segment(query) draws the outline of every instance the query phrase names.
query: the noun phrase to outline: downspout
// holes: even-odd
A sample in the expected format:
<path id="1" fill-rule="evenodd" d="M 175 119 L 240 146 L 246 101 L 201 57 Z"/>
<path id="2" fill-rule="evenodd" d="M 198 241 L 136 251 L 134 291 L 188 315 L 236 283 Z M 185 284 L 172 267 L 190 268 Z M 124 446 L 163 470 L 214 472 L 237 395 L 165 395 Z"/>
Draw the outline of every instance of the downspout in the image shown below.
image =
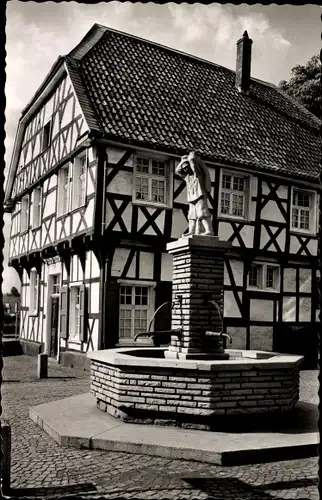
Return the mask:
<path id="1" fill-rule="evenodd" d="M 100 262 L 101 267 L 100 280 L 100 288 L 101 292 L 100 297 L 100 342 L 99 349 L 105 349 L 105 317 L 106 299 L 105 284 L 107 273 L 107 257 L 104 251 L 105 223 L 106 197 L 106 189 L 107 167 L 106 155 L 105 151 L 105 147 L 99 146 L 100 164 L 102 160 L 103 168 L 103 173 L 101 197 L 102 203 L 100 221 L 99 232 Z M 97 190 L 99 187 L 97 184 Z"/>

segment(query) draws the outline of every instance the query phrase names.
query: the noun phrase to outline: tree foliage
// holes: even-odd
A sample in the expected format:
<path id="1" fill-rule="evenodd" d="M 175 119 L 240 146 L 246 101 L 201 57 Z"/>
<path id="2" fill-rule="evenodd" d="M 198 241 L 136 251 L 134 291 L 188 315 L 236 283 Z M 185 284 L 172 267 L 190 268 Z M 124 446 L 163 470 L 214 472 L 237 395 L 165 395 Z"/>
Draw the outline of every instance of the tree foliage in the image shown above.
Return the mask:
<path id="1" fill-rule="evenodd" d="M 297 65 L 291 69 L 291 77 L 288 81 L 283 80 L 278 84 L 279 88 L 294 98 L 308 109 L 312 113 L 320 119 L 322 119 L 321 104 L 321 63 L 318 55 L 313 55 L 305 66 Z"/>

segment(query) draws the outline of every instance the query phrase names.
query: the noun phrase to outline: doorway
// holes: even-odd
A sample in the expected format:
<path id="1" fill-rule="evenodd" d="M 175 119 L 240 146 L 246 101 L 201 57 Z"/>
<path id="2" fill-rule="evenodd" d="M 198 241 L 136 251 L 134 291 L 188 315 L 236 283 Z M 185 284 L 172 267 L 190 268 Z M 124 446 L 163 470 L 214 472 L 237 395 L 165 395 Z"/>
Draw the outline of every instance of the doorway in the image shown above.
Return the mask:
<path id="1" fill-rule="evenodd" d="M 51 297 L 51 333 L 50 352 L 50 356 L 52 357 L 56 357 L 58 353 L 58 330 L 59 308 L 59 298 L 57 297 Z"/>

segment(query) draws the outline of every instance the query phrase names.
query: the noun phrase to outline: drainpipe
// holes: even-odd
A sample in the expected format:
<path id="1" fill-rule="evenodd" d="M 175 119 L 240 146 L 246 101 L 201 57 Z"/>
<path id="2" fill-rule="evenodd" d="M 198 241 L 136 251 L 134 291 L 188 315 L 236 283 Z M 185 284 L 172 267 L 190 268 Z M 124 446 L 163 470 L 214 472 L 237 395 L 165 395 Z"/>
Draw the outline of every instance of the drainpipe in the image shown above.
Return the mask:
<path id="1" fill-rule="evenodd" d="M 99 145 L 99 149 L 100 161 L 97 166 L 102 162 L 103 166 L 103 170 L 102 189 L 101 193 L 102 195 L 102 204 L 100 222 L 99 234 L 98 234 L 100 250 L 100 263 L 101 267 L 100 278 L 100 320 L 100 336 L 99 349 L 105 349 L 105 317 L 106 299 L 105 284 L 107 273 L 107 257 L 103 249 L 104 246 L 105 225 L 106 197 L 106 189 L 107 167 L 107 160 L 104 146 Z M 97 183 L 97 190 L 99 189 L 99 185 Z"/>

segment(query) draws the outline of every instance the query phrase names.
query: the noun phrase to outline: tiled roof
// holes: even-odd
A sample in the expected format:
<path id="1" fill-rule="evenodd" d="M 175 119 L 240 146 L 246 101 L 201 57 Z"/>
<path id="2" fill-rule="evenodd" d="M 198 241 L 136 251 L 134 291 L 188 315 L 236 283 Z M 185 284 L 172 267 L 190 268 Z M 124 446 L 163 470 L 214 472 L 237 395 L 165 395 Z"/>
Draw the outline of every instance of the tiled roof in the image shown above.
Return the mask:
<path id="1" fill-rule="evenodd" d="M 135 37 L 107 29 L 102 35 L 103 27 L 97 26 L 101 33 L 91 46 L 87 45 L 84 56 L 74 60 L 103 132 L 107 137 L 175 152 L 180 154 L 193 149 L 198 150 L 205 159 L 243 165 L 258 169 L 311 178 L 318 178 L 320 157 L 319 120 L 272 85 L 252 79 L 249 95 L 239 93 L 235 86 L 235 73 L 226 68 Z"/>

